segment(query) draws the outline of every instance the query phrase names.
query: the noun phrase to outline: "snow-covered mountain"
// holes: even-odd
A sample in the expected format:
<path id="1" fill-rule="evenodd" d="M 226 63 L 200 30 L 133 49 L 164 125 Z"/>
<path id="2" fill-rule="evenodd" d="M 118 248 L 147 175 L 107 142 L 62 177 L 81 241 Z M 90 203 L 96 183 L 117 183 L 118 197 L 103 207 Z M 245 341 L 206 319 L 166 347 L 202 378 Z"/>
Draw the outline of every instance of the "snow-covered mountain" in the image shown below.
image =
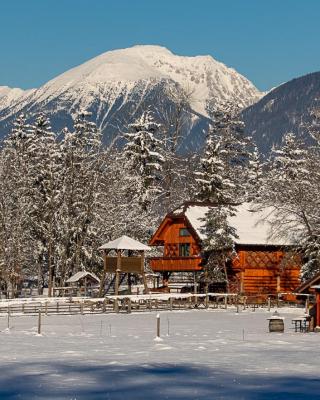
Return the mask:
<path id="1" fill-rule="evenodd" d="M 0 86 L 0 111 L 12 105 L 19 99 L 30 94 L 34 91 L 34 89 L 28 90 L 23 90 L 19 88 L 11 88 L 7 86 Z"/>
<path id="2" fill-rule="evenodd" d="M 236 101 L 243 108 L 257 102 L 262 95 L 251 82 L 234 70 L 208 56 L 185 57 L 175 55 L 164 47 L 146 45 L 107 52 L 84 63 L 56 77 L 38 89 L 25 92 L 18 89 L 5 90 L 0 87 L 0 131 L 5 134 L 9 131 L 13 120 L 21 111 L 29 115 L 45 112 L 50 116 L 53 126 L 57 129 L 71 125 L 71 115 L 84 108 L 93 113 L 98 125 L 102 129 L 106 142 L 110 141 L 119 131 L 145 108 L 149 106 L 156 108 L 169 108 L 168 88 L 177 87 L 191 94 L 191 111 L 187 117 L 188 121 L 183 147 L 197 148 L 203 141 L 202 128 L 207 121 L 207 108 L 210 103 L 218 104 L 226 100 Z"/>

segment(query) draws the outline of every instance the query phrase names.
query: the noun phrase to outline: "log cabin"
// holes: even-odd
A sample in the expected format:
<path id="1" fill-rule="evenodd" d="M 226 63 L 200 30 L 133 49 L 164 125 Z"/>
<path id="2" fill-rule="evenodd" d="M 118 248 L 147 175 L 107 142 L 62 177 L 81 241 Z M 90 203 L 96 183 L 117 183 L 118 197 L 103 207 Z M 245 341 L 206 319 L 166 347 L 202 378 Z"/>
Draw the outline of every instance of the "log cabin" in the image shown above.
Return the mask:
<path id="1" fill-rule="evenodd" d="M 235 241 L 235 254 L 227 264 L 227 271 L 230 291 L 247 295 L 265 296 L 276 295 L 282 292 L 291 292 L 300 285 L 300 260 L 298 255 L 291 256 L 292 243 L 288 240 L 270 238 L 270 222 L 268 218 L 268 211 L 262 212 L 252 211 L 252 205 L 246 203 L 235 207 L 236 215 L 230 218 L 229 223 L 236 229 L 238 237 Z M 164 286 L 168 284 L 170 274 L 179 272 L 183 273 L 192 272 L 196 275 L 200 276 L 203 270 L 206 256 L 202 251 L 202 242 L 205 238 L 204 227 L 206 214 L 213 205 L 205 203 L 188 202 L 167 214 L 150 240 L 150 246 L 163 246 L 163 255 L 159 257 L 151 257 L 150 262 L 151 269 L 155 272 L 162 274 Z M 213 291 L 227 291 L 224 283 L 209 289 Z"/>

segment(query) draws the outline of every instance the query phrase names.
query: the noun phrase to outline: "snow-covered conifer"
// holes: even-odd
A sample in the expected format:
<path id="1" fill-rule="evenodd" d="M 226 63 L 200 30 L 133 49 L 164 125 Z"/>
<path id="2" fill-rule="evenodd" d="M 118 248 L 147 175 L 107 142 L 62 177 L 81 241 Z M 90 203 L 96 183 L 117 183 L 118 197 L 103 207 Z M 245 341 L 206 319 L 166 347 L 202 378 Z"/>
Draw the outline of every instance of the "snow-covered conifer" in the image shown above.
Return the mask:
<path id="1" fill-rule="evenodd" d="M 64 130 L 63 139 L 61 145 L 61 194 L 62 200 L 59 210 L 58 221 L 59 231 L 58 250 L 56 263 L 59 271 L 58 275 L 62 284 L 74 272 L 87 268 L 94 267 L 101 260 L 97 251 L 99 231 L 105 203 L 102 199 L 105 193 L 104 178 L 103 180 L 105 158 L 101 148 L 101 134 L 94 123 L 89 120 L 90 114 L 82 110 L 75 118 L 73 131 Z"/>
<path id="2" fill-rule="evenodd" d="M 157 137 L 160 130 L 160 125 L 155 122 L 149 109 L 135 122 L 129 125 L 129 132 L 124 135 L 127 141 L 124 148 L 124 156 L 127 161 L 126 168 L 131 177 L 134 190 L 142 209 L 145 211 L 149 208 L 156 195 L 160 193 L 159 185 L 161 180 L 162 165 L 164 161 L 161 149 L 161 142 Z"/>

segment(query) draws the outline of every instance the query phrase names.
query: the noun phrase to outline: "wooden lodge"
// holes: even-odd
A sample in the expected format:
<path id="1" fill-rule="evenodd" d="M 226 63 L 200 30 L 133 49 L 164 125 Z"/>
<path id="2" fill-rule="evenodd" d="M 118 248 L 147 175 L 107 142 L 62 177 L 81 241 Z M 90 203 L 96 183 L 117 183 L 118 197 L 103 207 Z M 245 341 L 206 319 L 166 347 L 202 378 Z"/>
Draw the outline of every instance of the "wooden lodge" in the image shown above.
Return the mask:
<path id="1" fill-rule="evenodd" d="M 236 207 L 236 215 L 230 218 L 230 223 L 237 231 L 238 238 L 235 242 L 236 254 L 228 264 L 227 269 L 230 291 L 247 295 L 276 295 L 283 292 L 292 292 L 299 286 L 300 260 L 297 255 L 290 257 L 290 244 L 278 239 L 269 239 L 270 225 L 266 217 L 267 213 L 253 211 L 251 205 L 247 203 Z M 163 246 L 163 256 L 150 258 L 150 266 L 154 272 L 162 273 L 164 285 L 168 284 L 172 272 L 192 272 L 199 277 L 203 268 L 206 256 L 201 250 L 201 245 L 205 237 L 203 229 L 206 214 L 212 205 L 201 203 L 189 203 L 184 204 L 167 215 L 162 222 L 150 241 L 150 246 Z M 226 291 L 226 286 L 217 286 L 210 291 Z"/>

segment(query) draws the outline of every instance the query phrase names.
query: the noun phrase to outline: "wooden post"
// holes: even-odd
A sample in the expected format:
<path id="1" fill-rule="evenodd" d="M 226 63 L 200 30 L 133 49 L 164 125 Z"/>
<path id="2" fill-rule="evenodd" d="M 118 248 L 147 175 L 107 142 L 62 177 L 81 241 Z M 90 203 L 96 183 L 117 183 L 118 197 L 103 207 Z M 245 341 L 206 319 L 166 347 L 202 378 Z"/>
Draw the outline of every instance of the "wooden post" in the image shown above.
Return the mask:
<path id="1" fill-rule="evenodd" d="M 80 306 L 80 312 L 82 316 L 84 313 L 84 303 L 85 302 L 81 301 Z"/>
<path id="2" fill-rule="evenodd" d="M 119 313 L 119 307 L 118 298 L 115 298 L 114 301 L 114 311 L 117 313 Z"/>
<path id="3" fill-rule="evenodd" d="M 87 297 L 87 279 L 85 276 L 84 281 L 84 296 Z"/>
<path id="4" fill-rule="evenodd" d="M 205 299 L 205 308 L 207 309 L 209 306 L 209 298 L 208 294 L 206 294 Z"/>
<path id="5" fill-rule="evenodd" d="M 228 299 L 228 298 L 226 295 L 224 298 L 224 303 L 225 309 L 227 309 Z"/>
<path id="6" fill-rule="evenodd" d="M 102 312 L 105 313 L 106 311 L 106 304 L 107 300 L 106 297 L 103 301 L 102 306 Z"/>
<path id="7" fill-rule="evenodd" d="M 132 294 L 131 281 L 131 274 L 129 273 L 127 274 L 128 284 L 128 292 L 130 296 Z"/>
<path id="8" fill-rule="evenodd" d="M 309 316 L 309 297 L 307 296 L 305 303 L 305 314 L 308 314 Z"/>
<path id="9" fill-rule="evenodd" d="M 45 305 L 45 315 L 47 315 L 48 307 L 48 303 L 46 300 Z"/>
<path id="10" fill-rule="evenodd" d="M 7 316 L 7 329 L 10 329 L 10 306 L 8 303 Z"/>
<path id="11" fill-rule="evenodd" d="M 196 272 L 195 270 L 193 274 L 194 282 L 194 303 L 196 307 L 197 305 L 197 287 L 196 276 Z"/>
<path id="12" fill-rule="evenodd" d="M 38 334 L 41 334 L 41 308 L 39 308 L 38 315 Z"/>
<path id="13" fill-rule="evenodd" d="M 117 263 L 116 270 L 115 287 L 115 295 L 118 296 L 119 292 L 120 277 L 121 267 L 121 250 L 117 250 Z"/>
<path id="14" fill-rule="evenodd" d="M 318 290 L 316 290 L 316 330 L 318 330 L 320 326 L 320 291 Z"/>
<path id="15" fill-rule="evenodd" d="M 277 292 L 278 294 L 281 290 L 281 278 L 279 274 L 277 277 Z"/>
<path id="16" fill-rule="evenodd" d="M 246 296 L 244 296 L 243 299 L 243 308 L 245 311 L 246 307 Z"/>
<path id="17" fill-rule="evenodd" d="M 131 298 L 128 299 L 128 303 L 127 306 L 128 304 L 127 312 L 130 313 L 131 313 L 131 306 L 132 308 Z"/>
<path id="18" fill-rule="evenodd" d="M 173 299 L 171 296 L 169 299 L 170 307 L 170 311 L 174 310 L 173 309 Z"/>
<path id="19" fill-rule="evenodd" d="M 55 285 L 56 287 L 55 280 L 55 276 L 54 274 L 52 281 L 52 289 L 53 297 L 55 297 Z"/>
<path id="20" fill-rule="evenodd" d="M 145 295 L 149 293 L 149 289 L 148 287 L 146 278 L 144 269 L 145 259 L 145 255 L 144 251 L 141 251 L 141 271 L 143 279 Z"/>
<path id="21" fill-rule="evenodd" d="M 271 307 L 271 299 L 272 298 L 268 297 L 268 311 L 270 311 Z"/>
<path id="22" fill-rule="evenodd" d="M 157 332 L 156 337 L 160 338 L 160 314 L 157 314 Z"/>

